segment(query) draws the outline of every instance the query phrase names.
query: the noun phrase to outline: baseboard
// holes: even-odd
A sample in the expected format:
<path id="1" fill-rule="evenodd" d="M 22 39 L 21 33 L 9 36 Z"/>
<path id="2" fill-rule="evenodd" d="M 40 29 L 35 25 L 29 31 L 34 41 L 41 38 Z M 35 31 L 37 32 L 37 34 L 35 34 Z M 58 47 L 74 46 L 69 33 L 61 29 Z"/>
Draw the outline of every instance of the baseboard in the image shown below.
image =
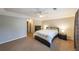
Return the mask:
<path id="1" fill-rule="evenodd" d="M 19 37 L 9 40 L 4 42 L 0 42 L 0 44 L 3 44 L 9 42 L 22 38 L 26 37 L 26 35 Z"/>

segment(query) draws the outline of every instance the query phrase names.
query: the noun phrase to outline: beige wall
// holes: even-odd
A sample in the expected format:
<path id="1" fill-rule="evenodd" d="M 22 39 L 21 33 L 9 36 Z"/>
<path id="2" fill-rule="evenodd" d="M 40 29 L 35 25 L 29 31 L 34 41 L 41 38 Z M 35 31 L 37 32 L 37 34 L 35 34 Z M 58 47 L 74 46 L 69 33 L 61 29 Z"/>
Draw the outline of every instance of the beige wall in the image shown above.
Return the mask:
<path id="1" fill-rule="evenodd" d="M 72 39 L 73 41 L 74 37 L 74 17 L 67 17 L 69 18 L 56 19 L 46 20 L 42 21 L 42 27 L 44 27 L 44 25 L 53 26 L 59 27 L 60 31 L 61 34 L 62 27 L 63 29 L 64 27 L 64 33 L 68 34 L 67 35 L 67 38 L 70 39 Z M 63 24 L 63 27 L 62 26 Z"/>
<path id="2" fill-rule="evenodd" d="M 35 29 L 34 31 L 35 27 L 34 24 L 34 19 L 32 19 L 31 22 L 31 32 L 34 33 Z"/>
<path id="3" fill-rule="evenodd" d="M 41 20 L 34 20 L 34 24 L 37 25 L 41 25 Z"/>

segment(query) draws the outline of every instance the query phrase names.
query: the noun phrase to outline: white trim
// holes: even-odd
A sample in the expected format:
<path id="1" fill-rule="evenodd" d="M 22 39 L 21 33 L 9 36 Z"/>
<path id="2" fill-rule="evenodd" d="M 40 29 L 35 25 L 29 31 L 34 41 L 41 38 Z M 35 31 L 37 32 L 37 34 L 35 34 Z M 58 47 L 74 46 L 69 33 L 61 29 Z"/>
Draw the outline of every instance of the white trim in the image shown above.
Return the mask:
<path id="1" fill-rule="evenodd" d="M 0 43 L 1 44 L 13 41 L 21 38 L 26 37 L 26 35 L 23 35 L 25 36 L 15 38 L 7 41 L 1 42 Z"/>

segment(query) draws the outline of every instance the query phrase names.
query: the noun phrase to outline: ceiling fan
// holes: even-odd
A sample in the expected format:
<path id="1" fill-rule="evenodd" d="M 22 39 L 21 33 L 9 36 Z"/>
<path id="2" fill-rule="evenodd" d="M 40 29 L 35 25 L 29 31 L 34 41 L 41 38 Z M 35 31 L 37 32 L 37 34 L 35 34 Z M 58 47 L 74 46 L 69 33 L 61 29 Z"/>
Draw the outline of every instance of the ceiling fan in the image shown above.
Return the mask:
<path id="1" fill-rule="evenodd" d="M 39 17 L 43 17 L 44 15 L 48 15 L 49 13 L 49 12 L 48 9 L 50 10 L 51 9 L 53 10 L 51 11 L 55 10 L 54 11 L 58 9 L 56 8 L 44 8 L 42 9 L 43 8 L 38 8 L 37 10 L 38 12 L 37 13 Z"/>

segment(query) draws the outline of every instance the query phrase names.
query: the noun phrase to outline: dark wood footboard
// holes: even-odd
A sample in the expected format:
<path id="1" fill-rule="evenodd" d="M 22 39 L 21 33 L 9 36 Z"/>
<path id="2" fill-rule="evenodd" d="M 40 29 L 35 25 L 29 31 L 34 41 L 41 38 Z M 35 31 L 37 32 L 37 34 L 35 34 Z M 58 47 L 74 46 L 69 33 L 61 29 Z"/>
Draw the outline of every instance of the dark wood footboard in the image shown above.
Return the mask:
<path id="1" fill-rule="evenodd" d="M 44 39 L 40 37 L 35 35 L 34 38 L 47 46 L 50 47 L 51 44 L 47 41 Z M 53 41 L 57 36 L 58 38 L 58 33 L 52 40 L 53 43 Z"/>
<path id="2" fill-rule="evenodd" d="M 50 43 L 44 39 L 37 36 L 34 36 L 34 38 L 47 46 L 50 47 Z"/>

